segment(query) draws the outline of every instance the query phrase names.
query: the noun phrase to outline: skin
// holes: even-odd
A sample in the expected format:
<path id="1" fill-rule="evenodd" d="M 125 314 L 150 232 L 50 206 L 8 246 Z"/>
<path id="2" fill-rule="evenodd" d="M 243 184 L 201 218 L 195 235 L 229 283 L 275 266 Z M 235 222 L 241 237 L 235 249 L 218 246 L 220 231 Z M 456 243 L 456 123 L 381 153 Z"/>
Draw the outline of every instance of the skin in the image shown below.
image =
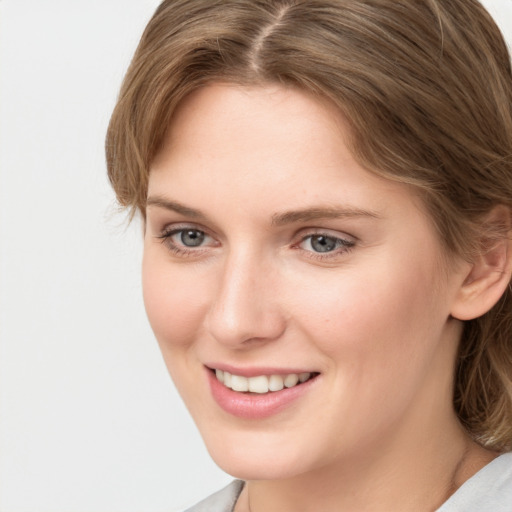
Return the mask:
<path id="1" fill-rule="evenodd" d="M 276 86 L 249 88 L 216 83 L 192 94 L 180 106 L 150 172 L 143 266 L 143 287 L 147 313 L 172 377 L 194 419 L 214 460 L 227 472 L 248 482 L 236 507 L 239 512 L 333 511 L 434 510 L 464 481 L 495 456 L 472 443 L 458 423 L 451 404 L 454 362 L 462 324 L 451 315 L 461 309 L 461 292 L 472 269 L 468 262 L 451 261 L 448 269 L 442 247 L 420 201 L 408 187 L 373 175 L 357 163 L 346 146 L 348 127 L 341 114 L 331 106 L 297 90 Z M 289 407 L 265 419 L 241 419 L 222 410 L 211 396 L 204 365 L 227 364 L 240 368 L 277 366 L 319 372 L 313 386 Z M 206 233 L 199 247 L 187 247 L 179 229 Z M 334 251 L 318 253 L 318 234 L 338 242 Z M 310 208 L 315 214 L 290 214 Z"/>

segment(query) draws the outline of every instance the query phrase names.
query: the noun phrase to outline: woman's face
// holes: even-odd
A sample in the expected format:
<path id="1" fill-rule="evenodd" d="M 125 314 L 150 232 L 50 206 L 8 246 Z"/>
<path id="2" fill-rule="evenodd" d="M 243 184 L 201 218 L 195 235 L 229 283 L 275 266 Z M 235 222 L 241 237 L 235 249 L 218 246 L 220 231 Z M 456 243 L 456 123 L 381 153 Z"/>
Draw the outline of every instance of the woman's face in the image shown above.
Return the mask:
<path id="1" fill-rule="evenodd" d="M 150 173 L 143 267 L 144 298 L 149 318 L 170 372 L 214 459 L 223 469 L 241 478 L 281 478 L 356 459 L 393 445 L 399 432 L 401 442 L 415 443 L 452 421 L 451 384 L 460 324 L 449 317 L 466 269 L 459 265 L 446 270 L 437 236 L 419 201 L 406 186 L 372 175 L 355 162 L 346 145 L 348 129 L 337 109 L 297 90 L 279 87 L 249 88 L 220 84 L 207 87 L 190 95 L 179 109 Z"/>

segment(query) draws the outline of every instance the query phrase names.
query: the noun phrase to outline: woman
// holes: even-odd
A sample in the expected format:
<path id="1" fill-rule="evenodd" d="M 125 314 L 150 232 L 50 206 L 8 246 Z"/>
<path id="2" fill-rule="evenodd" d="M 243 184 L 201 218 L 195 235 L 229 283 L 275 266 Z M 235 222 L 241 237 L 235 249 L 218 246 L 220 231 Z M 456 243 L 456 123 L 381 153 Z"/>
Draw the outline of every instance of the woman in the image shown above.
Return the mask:
<path id="1" fill-rule="evenodd" d="M 145 31 L 124 82 L 107 137 L 108 173 L 121 204 L 141 213 L 144 221 L 143 291 L 148 316 L 170 372 L 216 463 L 240 480 L 190 510 L 250 512 L 273 511 L 503 511 L 512 509 L 512 322 L 509 286 L 512 264 L 510 240 L 512 195 L 512 77 L 507 47 L 489 15 L 476 0 L 310 0 L 164 0 Z"/>

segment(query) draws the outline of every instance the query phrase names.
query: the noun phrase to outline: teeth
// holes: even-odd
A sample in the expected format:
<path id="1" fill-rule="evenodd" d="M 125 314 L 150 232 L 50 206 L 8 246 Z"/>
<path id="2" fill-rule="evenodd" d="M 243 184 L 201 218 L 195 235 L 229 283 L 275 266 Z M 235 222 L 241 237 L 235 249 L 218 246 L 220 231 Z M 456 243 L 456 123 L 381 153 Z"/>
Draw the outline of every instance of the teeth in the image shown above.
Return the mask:
<path id="1" fill-rule="evenodd" d="M 294 386 L 298 383 L 299 379 L 299 376 L 296 374 L 290 374 L 285 377 L 284 382 L 285 387 L 289 388 Z"/>
<path id="2" fill-rule="evenodd" d="M 216 378 L 227 387 L 238 392 L 248 392 L 263 394 L 282 390 L 285 387 L 290 388 L 300 383 L 306 382 L 312 375 L 309 371 L 298 374 L 276 375 L 272 375 L 268 377 L 264 375 L 249 378 L 241 376 L 233 375 L 226 371 L 219 370 L 215 370 Z"/>
<path id="3" fill-rule="evenodd" d="M 249 384 L 248 379 L 242 376 L 232 375 L 231 378 L 231 388 L 235 391 L 244 392 L 249 391 Z"/>
<path id="4" fill-rule="evenodd" d="M 248 386 L 250 392 L 259 393 L 267 393 L 269 389 L 269 384 L 268 377 L 264 376 L 259 376 L 257 377 L 252 377 L 248 379 Z"/>
<path id="5" fill-rule="evenodd" d="M 269 390 L 272 391 L 279 391 L 283 389 L 284 388 L 284 384 L 283 377 L 282 377 L 278 375 L 272 375 L 269 380 Z"/>

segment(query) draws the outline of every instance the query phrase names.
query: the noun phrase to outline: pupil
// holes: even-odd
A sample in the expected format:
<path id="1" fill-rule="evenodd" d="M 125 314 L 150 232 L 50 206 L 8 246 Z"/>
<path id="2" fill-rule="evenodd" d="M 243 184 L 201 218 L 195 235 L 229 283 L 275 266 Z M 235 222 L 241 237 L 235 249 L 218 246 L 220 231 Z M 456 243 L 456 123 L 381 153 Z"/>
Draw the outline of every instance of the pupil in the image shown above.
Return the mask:
<path id="1" fill-rule="evenodd" d="M 311 240 L 311 245 L 316 252 L 330 252 L 336 248 L 336 242 L 333 238 L 320 235 L 316 236 L 313 236 Z"/>
<path id="2" fill-rule="evenodd" d="M 194 247 L 200 246 L 204 240 L 205 235 L 202 231 L 196 230 L 186 230 L 181 233 L 181 241 L 185 246 Z"/>

